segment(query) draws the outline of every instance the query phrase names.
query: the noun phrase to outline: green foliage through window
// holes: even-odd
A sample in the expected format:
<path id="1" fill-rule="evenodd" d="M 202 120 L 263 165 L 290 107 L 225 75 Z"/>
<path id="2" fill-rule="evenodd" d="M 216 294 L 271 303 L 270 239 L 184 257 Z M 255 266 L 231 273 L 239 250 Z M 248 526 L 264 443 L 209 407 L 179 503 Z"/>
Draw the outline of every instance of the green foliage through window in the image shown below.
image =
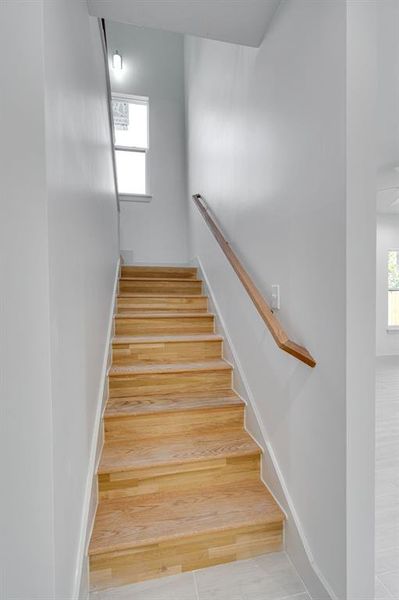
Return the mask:
<path id="1" fill-rule="evenodd" d="M 399 251 L 392 250 L 388 252 L 388 288 L 391 290 L 399 290 Z"/>

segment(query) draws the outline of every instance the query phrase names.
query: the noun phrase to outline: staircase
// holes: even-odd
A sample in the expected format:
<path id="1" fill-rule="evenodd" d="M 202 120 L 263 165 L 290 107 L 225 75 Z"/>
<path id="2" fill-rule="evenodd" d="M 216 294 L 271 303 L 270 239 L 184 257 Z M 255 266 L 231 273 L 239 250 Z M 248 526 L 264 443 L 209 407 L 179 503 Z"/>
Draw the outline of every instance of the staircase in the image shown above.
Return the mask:
<path id="1" fill-rule="evenodd" d="M 123 266 L 121 270 L 109 382 L 109 397 L 104 416 L 105 441 L 98 472 L 99 502 L 89 550 L 91 588 L 98 589 L 117 586 L 245 558 L 282 549 L 283 514 L 260 479 L 260 449 L 244 428 L 244 402 L 232 389 L 232 366 L 222 358 L 222 337 L 214 332 L 214 315 L 208 312 L 207 301 L 195 268 L 145 267 Z"/>

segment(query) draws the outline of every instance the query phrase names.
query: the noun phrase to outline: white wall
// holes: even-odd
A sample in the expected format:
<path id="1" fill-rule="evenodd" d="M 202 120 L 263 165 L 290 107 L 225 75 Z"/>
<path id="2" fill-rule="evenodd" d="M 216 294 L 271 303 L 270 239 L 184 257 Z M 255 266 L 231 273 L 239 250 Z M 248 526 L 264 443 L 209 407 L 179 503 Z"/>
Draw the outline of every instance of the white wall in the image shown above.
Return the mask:
<path id="1" fill-rule="evenodd" d="M 1 132 L 0 139 L 0 265 L 1 269 L 0 332 L 0 458 L 2 477 L 0 500 L 1 525 L 0 546 L 0 597 L 5 599 L 54 600 L 54 574 L 52 412 L 50 386 L 50 354 L 47 213 L 44 154 L 44 79 L 42 45 L 42 3 L 5 1 L 0 3 L 0 62 L 1 82 L 0 105 Z"/>
<path id="2" fill-rule="evenodd" d="M 378 5 L 378 93 L 377 97 L 378 105 L 378 152 L 377 157 L 379 170 L 378 179 L 378 190 L 391 187 L 397 188 L 386 194 L 392 203 L 399 195 L 399 173 L 394 170 L 394 166 L 399 166 L 399 79 L 397 75 L 399 67 L 399 3 L 395 0 L 386 0 Z M 387 253 L 389 249 L 399 248 L 399 214 L 382 214 L 377 216 L 377 273 L 376 352 L 378 356 L 399 354 L 399 335 L 395 333 L 387 333 L 388 314 L 387 299 Z M 384 194 L 377 195 L 377 210 L 395 210 L 383 206 L 380 201 Z"/>
<path id="3" fill-rule="evenodd" d="M 377 216 L 377 284 L 376 313 L 377 317 L 376 322 L 376 350 L 377 356 L 392 355 L 399 354 L 399 335 L 395 330 L 388 333 L 387 329 L 388 323 L 388 298 L 387 294 L 388 278 L 387 272 L 388 256 L 388 251 L 392 249 L 399 249 L 399 215 L 382 214 Z"/>
<path id="4" fill-rule="evenodd" d="M 150 107 L 150 146 L 149 159 L 150 173 L 149 190 L 153 197 L 150 202 L 122 202 L 120 219 L 122 256 L 127 251 L 126 260 L 131 261 L 132 252 L 134 262 L 147 263 L 185 263 L 188 257 L 187 248 L 186 174 L 185 163 L 184 100 L 184 41 L 182 35 L 109 22 L 106 25 L 109 51 L 119 50 L 123 57 L 124 68 L 122 73 L 117 73 L 111 69 L 111 91 L 149 97 Z"/>
<path id="5" fill-rule="evenodd" d="M 290 0 L 282 4 L 259 50 L 191 38 L 186 43 L 186 81 L 189 170 L 189 192 L 203 194 L 226 234 L 265 295 L 270 298 L 270 284 L 281 284 L 281 319 L 293 339 L 307 347 L 319 363 L 314 371 L 278 350 L 243 289 L 196 211 L 191 209 L 191 226 L 194 240 L 192 254 L 198 255 L 208 278 L 245 375 L 314 560 L 326 586 L 340 599 L 346 594 L 346 408 L 345 404 L 346 286 L 345 272 L 346 218 L 345 118 L 346 110 L 346 3 Z M 299 551 L 291 546 L 293 524 L 288 522 L 288 549 L 301 570 Z"/>
<path id="6" fill-rule="evenodd" d="M 378 68 L 377 72 L 378 84 L 378 92 L 377 96 L 378 106 L 378 130 L 377 134 L 378 148 L 379 185 L 380 189 L 391 185 L 399 186 L 399 174 L 394 172 L 392 167 L 399 166 L 399 80 L 398 76 L 399 64 L 399 3 L 395 0 L 385 0 L 377 4 L 376 21 L 378 25 Z"/>
<path id="7" fill-rule="evenodd" d="M 363 2 L 351 0 L 347 4 L 347 145 L 346 268 L 346 430 L 346 454 L 347 586 L 347 598 L 358 600 L 374 597 L 374 506 L 375 488 L 374 483 L 375 463 L 374 459 L 375 421 L 374 411 L 375 401 L 375 246 L 376 216 L 375 211 L 377 156 L 377 46 L 377 1 Z"/>
<path id="8" fill-rule="evenodd" d="M 105 70 L 97 22 L 88 16 L 86 4 L 78 0 L 38 1 L 2 4 L 5 47 L 1 54 L 6 57 L 3 95 L 5 152 L 1 159 L 7 174 L 1 181 L 2 206 L 7 212 L 2 219 L 8 240 L 5 251 L 7 309 L 0 317 L 5 332 L 4 356 L 5 376 L 4 396 L 12 407 L 6 415 L 7 448 L 2 454 L 8 457 L 12 469 L 6 489 L 12 494 L 7 513 L 9 532 L 7 538 L 6 599 L 50 600 L 72 598 L 79 584 L 78 548 L 84 533 L 84 503 L 95 417 L 98 404 L 110 305 L 118 256 L 116 197 L 113 185 L 110 137 L 106 101 Z"/>
<path id="9" fill-rule="evenodd" d="M 70 597 L 74 580 L 84 504 L 84 496 L 95 417 L 98 404 L 110 306 L 118 254 L 117 219 L 106 97 L 105 68 L 97 20 L 88 16 L 86 4 L 79 0 L 44 3 L 44 38 L 46 89 L 46 134 L 49 247 L 51 349 L 54 452 L 55 554 L 56 598 Z"/>

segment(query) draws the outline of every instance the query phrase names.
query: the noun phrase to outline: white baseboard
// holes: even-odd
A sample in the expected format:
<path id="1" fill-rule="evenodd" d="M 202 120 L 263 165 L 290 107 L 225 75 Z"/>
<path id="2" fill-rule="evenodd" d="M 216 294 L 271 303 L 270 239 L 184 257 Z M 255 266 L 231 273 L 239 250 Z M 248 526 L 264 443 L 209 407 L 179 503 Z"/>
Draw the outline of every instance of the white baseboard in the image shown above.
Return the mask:
<path id="1" fill-rule="evenodd" d="M 77 557 L 73 596 L 73 600 L 87 600 L 89 593 L 88 544 L 90 540 L 98 499 L 97 476 L 97 468 L 103 445 L 103 437 L 102 418 L 108 394 L 107 374 L 111 358 L 111 342 L 113 334 L 113 329 L 115 306 L 121 262 L 119 257 L 117 264 L 109 315 L 105 349 L 100 381 L 97 409 L 94 426 L 85 492 L 82 516 L 80 538 Z"/>
<path id="2" fill-rule="evenodd" d="M 212 309 L 216 316 L 216 328 L 224 336 L 224 356 L 234 367 L 234 388 L 246 403 L 245 420 L 245 427 L 263 449 L 261 478 L 286 515 L 285 534 L 285 550 L 301 577 L 313 600 L 338 600 L 317 564 L 314 558 L 279 465 L 260 415 L 252 392 L 239 359 L 238 354 L 230 337 L 221 311 L 201 261 L 197 256 L 193 261 L 200 271 Z"/>

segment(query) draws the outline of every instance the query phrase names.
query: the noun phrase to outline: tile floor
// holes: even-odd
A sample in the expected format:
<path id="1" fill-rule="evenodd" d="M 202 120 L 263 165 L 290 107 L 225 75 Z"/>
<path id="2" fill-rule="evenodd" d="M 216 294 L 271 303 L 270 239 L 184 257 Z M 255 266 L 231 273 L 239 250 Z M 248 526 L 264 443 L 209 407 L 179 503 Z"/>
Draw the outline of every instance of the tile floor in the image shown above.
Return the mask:
<path id="1" fill-rule="evenodd" d="M 112 589 L 101 592 L 92 592 L 89 600 L 284 600 L 310 600 L 302 582 L 284 551 L 262 556 L 251 559 L 208 568 L 197 571 Z"/>
<path id="2" fill-rule="evenodd" d="M 376 592 L 375 596 L 377 600 L 399 600 L 399 356 L 394 357 L 381 357 L 377 358 L 376 383 Z"/>

